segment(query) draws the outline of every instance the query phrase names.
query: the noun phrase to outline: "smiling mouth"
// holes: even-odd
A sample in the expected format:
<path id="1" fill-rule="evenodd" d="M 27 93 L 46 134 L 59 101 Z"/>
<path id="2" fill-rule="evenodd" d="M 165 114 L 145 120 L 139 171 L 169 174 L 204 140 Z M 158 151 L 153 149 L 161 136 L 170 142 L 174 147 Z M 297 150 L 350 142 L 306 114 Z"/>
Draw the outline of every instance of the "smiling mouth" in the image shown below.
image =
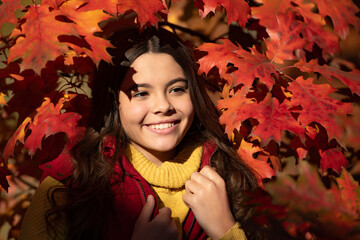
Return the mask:
<path id="1" fill-rule="evenodd" d="M 165 129 L 173 127 L 175 124 L 175 122 L 171 123 L 164 123 L 160 124 L 148 125 L 150 128 L 155 129 Z"/>

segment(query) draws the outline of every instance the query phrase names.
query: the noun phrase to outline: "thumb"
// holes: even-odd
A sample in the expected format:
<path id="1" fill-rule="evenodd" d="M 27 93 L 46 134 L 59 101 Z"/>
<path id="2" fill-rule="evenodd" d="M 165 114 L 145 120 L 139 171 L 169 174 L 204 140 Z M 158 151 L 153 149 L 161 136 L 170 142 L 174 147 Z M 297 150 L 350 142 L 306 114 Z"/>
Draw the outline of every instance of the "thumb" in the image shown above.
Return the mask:
<path id="1" fill-rule="evenodd" d="M 150 221 L 151 219 L 152 214 L 155 206 L 155 201 L 154 196 L 150 195 L 147 197 L 147 201 L 144 206 L 138 218 L 138 221 L 146 223 Z"/>

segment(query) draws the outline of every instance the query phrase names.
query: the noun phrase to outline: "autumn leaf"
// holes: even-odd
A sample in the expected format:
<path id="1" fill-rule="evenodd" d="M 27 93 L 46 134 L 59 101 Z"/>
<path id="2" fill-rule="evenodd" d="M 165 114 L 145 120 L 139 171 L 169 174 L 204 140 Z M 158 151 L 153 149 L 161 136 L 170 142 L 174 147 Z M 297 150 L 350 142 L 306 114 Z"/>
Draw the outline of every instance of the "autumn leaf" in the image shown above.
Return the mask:
<path id="1" fill-rule="evenodd" d="M 64 54 L 68 49 L 67 45 L 59 42 L 58 37 L 60 35 L 77 35 L 71 24 L 58 21 L 54 18 L 58 15 L 58 9 L 50 12 L 47 5 L 34 5 L 29 7 L 28 11 L 24 17 L 27 21 L 20 27 L 22 28 L 21 33 L 26 35 L 23 37 L 19 37 L 17 40 L 15 45 L 10 49 L 8 63 L 20 57 L 23 59 L 20 65 L 20 70 L 21 72 L 26 69 L 33 69 L 39 76 L 41 73 L 41 69 L 45 67 L 47 62 L 51 60 L 55 60 L 58 56 Z M 13 36 L 17 32 L 13 32 Z"/>
<path id="2" fill-rule="evenodd" d="M 50 161 L 39 166 L 39 168 L 43 170 L 42 181 L 45 177 L 50 176 L 54 176 L 59 180 L 61 180 L 68 177 L 72 172 L 72 166 L 73 168 L 72 160 L 71 156 L 69 152 L 62 152 L 64 153 L 59 154 L 59 156 L 53 160 Z"/>
<path id="3" fill-rule="evenodd" d="M 207 43 L 203 44 L 197 49 L 201 51 L 207 52 L 207 55 L 199 59 L 198 62 L 200 65 L 198 71 L 199 74 L 205 73 L 206 74 L 214 67 L 218 68 L 220 76 L 228 81 L 231 86 L 233 78 L 227 73 L 228 69 L 228 64 L 233 63 L 238 56 L 238 55 L 234 52 L 240 48 L 234 44 L 229 40 L 223 38 L 223 44 Z"/>
<path id="4" fill-rule="evenodd" d="M 199 73 L 207 73 L 212 67 L 216 66 L 219 70 L 220 76 L 226 80 L 231 85 L 235 85 L 243 84 L 247 86 L 251 86 L 255 78 L 259 78 L 261 82 L 268 86 L 271 90 L 274 83 L 274 81 L 271 75 L 278 76 L 278 73 L 275 67 L 265 55 L 258 52 L 255 48 L 251 48 L 249 52 L 235 45 L 229 39 L 223 39 L 224 44 L 218 44 L 206 43 L 197 48 L 201 51 L 206 51 L 208 54 L 197 61 L 200 63 Z M 228 64 L 231 63 L 238 69 L 232 73 L 228 73 Z"/>
<path id="5" fill-rule="evenodd" d="M 330 17 L 334 26 L 334 30 L 340 37 L 344 39 L 348 35 L 349 31 L 349 24 L 353 25 L 360 32 L 360 18 L 356 15 L 359 11 L 359 9 L 355 3 L 351 0 L 334 1 L 328 0 L 312 0 L 312 2 L 316 3 L 318 7 L 320 15 L 324 18 L 326 17 Z"/>
<path id="6" fill-rule="evenodd" d="M 84 11 L 81 7 L 85 2 L 81 0 L 75 0 L 71 1 L 68 1 L 61 5 L 61 14 L 65 15 L 70 19 L 75 22 L 74 27 L 79 35 L 84 36 L 86 42 L 90 45 L 90 49 L 88 48 L 80 48 L 75 46 L 71 46 L 78 51 L 78 55 L 84 52 L 92 59 L 97 66 L 102 59 L 108 62 L 111 62 L 111 58 L 110 54 L 105 49 L 112 47 L 112 46 L 108 40 L 95 36 L 94 33 L 102 31 L 99 26 L 100 25 L 97 24 L 110 18 L 111 16 L 107 14 L 101 9 L 94 10 L 88 11 Z"/>
<path id="7" fill-rule="evenodd" d="M 4 93 L 0 92 L 0 104 L 7 105 L 5 98 L 6 95 Z"/>
<path id="8" fill-rule="evenodd" d="M 252 143 L 249 143 L 244 140 L 243 139 L 238 150 L 237 151 L 239 155 L 241 158 L 249 168 L 253 170 L 255 174 L 258 179 L 259 184 L 262 185 L 262 181 L 261 180 L 265 178 L 270 178 L 275 175 L 275 171 L 271 168 L 270 164 L 265 161 L 258 160 L 253 158 L 253 154 L 257 152 L 262 151 L 262 149 L 258 147 L 254 147 Z"/>
<path id="9" fill-rule="evenodd" d="M 233 22 L 238 22 L 241 26 L 245 26 L 247 22 L 248 17 L 250 13 L 250 8 L 247 2 L 243 0 L 196 0 L 195 2 L 195 6 L 199 8 L 199 13 L 202 18 L 204 18 L 211 12 L 215 13 L 215 10 L 221 6 L 222 6 L 226 9 L 227 21 L 229 25 Z"/>
<path id="10" fill-rule="evenodd" d="M 271 29 L 275 29 L 278 23 L 277 22 L 277 15 L 280 13 L 286 13 L 287 9 L 292 7 L 291 0 L 257 0 L 255 1 L 262 4 L 261 6 L 253 7 L 251 9 L 252 16 L 257 19 L 259 19 L 261 25 L 267 27 Z"/>
<path id="11" fill-rule="evenodd" d="M 294 50 L 300 49 L 304 47 L 307 42 L 299 36 L 305 25 L 295 19 L 295 13 L 287 10 L 286 14 L 278 14 L 277 19 L 277 25 L 274 29 L 270 28 L 267 29 L 267 33 L 269 34 L 269 39 L 265 39 L 267 49 L 266 53 L 267 57 L 276 63 L 284 64 L 284 60 L 290 60 L 297 59 L 294 55 Z"/>
<path id="12" fill-rule="evenodd" d="M 225 98 L 218 101 L 217 108 L 222 112 L 219 120 L 221 124 L 225 125 L 225 132 L 228 136 L 229 139 L 232 139 L 234 129 L 239 129 L 242 121 L 246 120 L 248 117 L 243 114 L 247 111 L 242 107 L 247 107 L 255 101 L 246 97 L 249 92 L 249 88 L 244 86 L 234 94 L 234 91 L 231 91 L 229 95 Z"/>
<path id="13" fill-rule="evenodd" d="M 327 190 L 321 181 L 317 171 L 305 161 L 301 161 L 298 166 L 299 174 L 296 180 L 287 174 L 279 172 L 276 176 L 276 181 L 265 184 L 266 191 L 273 197 L 273 203 L 282 206 L 286 206 L 288 215 L 286 216 L 287 222 L 291 222 L 299 226 L 307 221 L 312 222 L 312 227 L 328 235 L 325 236 L 331 236 L 335 239 L 345 239 L 349 236 L 355 227 L 359 227 L 359 223 L 357 222 L 358 216 L 348 209 L 342 200 L 339 192 L 335 186 Z"/>
<path id="14" fill-rule="evenodd" d="M 41 145 L 42 139 L 56 133 L 63 132 L 67 133 L 68 137 L 68 145 L 71 140 L 71 145 L 75 145 L 76 142 L 72 142 L 73 139 L 81 135 L 83 128 L 78 126 L 78 121 L 82 118 L 79 114 L 71 112 L 65 113 L 59 113 L 62 107 L 65 100 L 64 98 L 60 99 L 58 103 L 54 106 L 50 101 L 50 99 L 46 98 L 42 106 L 37 109 L 37 113 L 33 121 L 29 125 L 27 129 L 31 130 L 31 134 L 26 138 L 24 146 L 26 148 L 28 148 L 28 152 L 31 156 L 35 153 L 36 149 L 41 149 Z"/>
<path id="15" fill-rule="evenodd" d="M 19 0 L 4 0 L 0 1 L 2 2 L 0 6 L 0 12 L 4 13 L 0 15 L 0 28 L 2 24 L 6 22 L 11 23 L 15 25 L 17 25 L 17 21 L 18 21 L 17 17 L 15 16 L 15 12 L 17 9 L 21 9 L 25 8 L 21 5 L 21 1 Z M 6 13 L 8 14 L 3 14 Z"/>
<path id="16" fill-rule="evenodd" d="M 330 97 L 329 94 L 336 90 L 328 84 L 322 84 L 314 85 L 311 78 L 304 80 L 302 76 L 290 83 L 288 90 L 292 92 L 291 102 L 293 106 L 301 106 L 300 114 L 298 118 L 299 122 L 303 125 L 306 126 L 312 122 L 317 122 L 324 126 L 327 131 L 329 138 L 336 138 L 337 140 L 341 140 L 345 130 L 334 120 L 334 115 L 340 111 L 344 114 L 348 113 L 352 111 L 352 105 L 348 103 L 343 103 Z"/>
<path id="17" fill-rule="evenodd" d="M 159 0 L 150 0 L 146 1 L 134 0 L 118 0 L 118 4 L 117 7 L 119 14 L 123 14 L 130 10 L 132 10 L 136 12 L 137 13 L 138 21 L 140 24 L 140 28 L 142 28 L 146 25 L 150 24 L 151 25 L 157 26 L 157 24 L 159 20 L 157 16 L 155 14 L 159 12 L 164 13 L 168 12 L 167 11 L 163 3 L 163 1 Z"/>
<path id="18" fill-rule="evenodd" d="M 340 190 L 341 196 L 342 199 L 349 209 L 353 209 L 354 213 L 360 214 L 360 191 L 359 182 L 355 181 L 351 174 L 349 173 L 344 169 L 343 169 L 340 177 L 335 179 L 337 182 Z"/>
<path id="19" fill-rule="evenodd" d="M 255 135 L 260 137 L 262 141 L 262 144 L 266 145 L 270 140 L 274 140 L 280 144 L 281 140 L 281 135 L 282 131 L 287 130 L 301 136 L 304 134 L 304 127 L 300 125 L 298 121 L 296 121 L 289 111 L 290 106 L 287 100 L 280 104 L 278 100 L 272 97 L 269 93 L 264 100 L 259 103 L 253 103 L 249 108 L 245 110 L 245 115 L 256 119 L 259 121 L 259 125 L 254 128 L 251 135 Z"/>
<path id="20" fill-rule="evenodd" d="M 300 61 L 294 65 L 297 67 L 302 71 L 305 72 L 317 72 L 321 74 L 329 80 L 329 82 L 332 82 L 332 77 L 336 77 L 349 87 L 353 93 L 360 95 L 360 71 L 358 70 L 354 70 L 347 72 L 338 69 L 327 65 L 319 65 L 317 59 L 314 59 L 308 62 Z"/>
<path id="21" fill-rule="evenodd" d="M 99 10 L 103 10 L 109 14 L 114 15 L 112 16 L 117 16 L 118 13 L 117 8 L 118 0 L 86 0 L 82 1 L 88 3 L 84 6 L 82 6 L 83 9 L 87 11 L 95 10 Z M 99 5 L 100 6 L 102 7 L 99 9 Z"/>
<path id="22" fill-rule="evenodd" d="M 24 143 L 25 131 L 25 129 L 31 121 L 31 117 L 27 117 L 17 129 L 15 132 L 8 141 L 5 147 L 3 154 L 3 158 L 7 161 L 8 158 L 13 155 L 14 150 L 16 142 L 18 141 L 22 143 Z"/>
<path id="23" fill-rule="evenodd" d="M 335 148 L 331 148 L 324 151 L 321 151 L 319 152 L 321 157 L 321 165 L 320 163 L 321 169 L 325 172 L 328 168 L 332 169 L 338 173 L 340 173 L 342 169 L 342 168 L 346 166 L 348 162 L 344 154 Z"/>

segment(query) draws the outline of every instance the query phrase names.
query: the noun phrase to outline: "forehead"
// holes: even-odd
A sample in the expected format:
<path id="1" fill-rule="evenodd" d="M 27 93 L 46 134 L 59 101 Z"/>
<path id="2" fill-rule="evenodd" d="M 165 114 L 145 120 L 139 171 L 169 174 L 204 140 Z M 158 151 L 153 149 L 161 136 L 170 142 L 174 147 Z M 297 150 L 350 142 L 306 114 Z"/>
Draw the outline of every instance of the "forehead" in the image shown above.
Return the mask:
<path id="1" fill-rule="evenodd" d="M 128 72 L 122 85 L 130 85 L 135 83 L 138 84 L 142 83 L 157 84 L 166 83 L 172 80 L 179 78 L 185 78 L 184 72 L 182 68 L 175 60 L 171 55 L 164 53 L 145 53 L 140 56 L 132 63 Z"/>

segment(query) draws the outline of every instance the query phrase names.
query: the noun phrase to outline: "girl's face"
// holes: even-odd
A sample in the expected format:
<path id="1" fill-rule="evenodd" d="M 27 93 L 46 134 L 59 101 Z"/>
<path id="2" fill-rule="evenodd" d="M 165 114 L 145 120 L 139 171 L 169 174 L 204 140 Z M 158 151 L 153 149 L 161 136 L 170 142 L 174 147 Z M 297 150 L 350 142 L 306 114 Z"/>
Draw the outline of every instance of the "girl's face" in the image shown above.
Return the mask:
<path id="1" fill-rule="evenodd" d="M 137 58 L 132 64 L 121 86 L 119 97 L 119 111 L 121 123 L 125 133 L 135 147 L 150 160 L 158 159 L 162 162 L 170 159 L 176 155 L 176 147 L 183 138 L 190 127 L 194 117 L 194 108 L 190 96 L 187 82 L 182 68 L 170 55 L 163 53 L 145 53 Z"/>

